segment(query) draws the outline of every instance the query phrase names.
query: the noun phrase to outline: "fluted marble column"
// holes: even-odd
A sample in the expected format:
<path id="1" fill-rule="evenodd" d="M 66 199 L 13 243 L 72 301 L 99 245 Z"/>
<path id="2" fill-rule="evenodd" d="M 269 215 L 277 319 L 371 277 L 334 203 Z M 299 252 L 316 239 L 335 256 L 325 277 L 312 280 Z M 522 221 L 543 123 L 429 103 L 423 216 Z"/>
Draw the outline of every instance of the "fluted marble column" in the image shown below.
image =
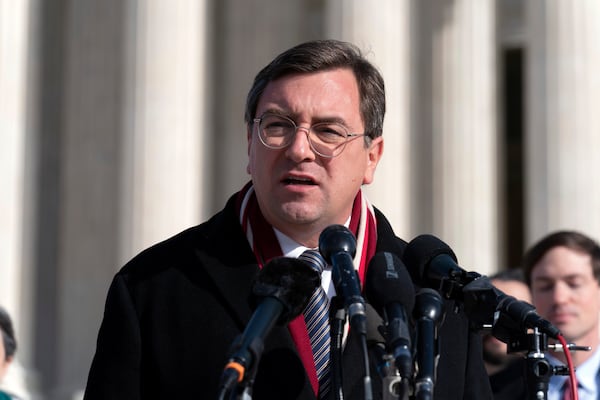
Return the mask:
<path id="1" fill-rule="evenodd" d="M 40 224 L 40 241 L 53 247 L 37 254 L 38 307 L 36 313 L 37 358 L 44 380 L 43 399 L 70 399 L 83 389 L 94 350 L 108 285 L 118 265 L 118 253 L 121 246 L 120 182 L 123 172 L 121 151 L 123 131 L 121 120 L 124 101 L 124 47 L 127 15 L 125 3 L 117 0 L 100 2 L 83 2 L 44 4 L 44 25 L 54 26 L 51 37 L 41 39 L 43 44 L 59 52 L 57 57 L 48 53 L 42 54 L 56 62 L 54 75 L 42 75 L 40 92 L 52 101 L 45 103 L 38 134 L 46 147 L 45 153 L 52 149 L 52 172 L 42 172 L 41 182 L 52 182 L 57 188 L 54 198 L 40 191 L 51 207 L 41 207 L 41 212 L 51 215 L 52 223 Z M 57 114 L 57 122 L 46 125 L 52 112 Z"/>
<path id="2" fill-rule="evenodd" d="M 433 0 L 427 3 L 433 16 L 432 35 L 432 60 L 431 104 L 420 103 L 419 107 L 431 107 L 432 195 L 433 231 L 452 247 L 465 268 L 483 273 L 488 273 L 502 267 L 498 246 L 499 235 L 498 216 L 498 146 L 496 117 L 495 1 L 490 0 L 459 0 L 451 2 Z"/>
<path id="3" fill-rule="evenodd" d="M 214 45 L 219 50 L 214 52 L 215 56 L 211 61 L 214 67 L 211 73 L 211 79 L 218 84 L 212 99 L 214 107 L 211 118 L 214 139 L 213 164 L 212 207 L 213 211 L 221 209 L 228 197 L 251 178 L 246 172 L 247 154 L 246 126 L 244 122 L 244 111 L 246 97 L 255 76 L 271 59 L 286 49 L 309 39 L 313 32 L 318 31 L 318 12 L 304 2 L 268 0 L 221 0 L 215 14 L 219 21 L 216 27 Z"/>
<path id="4" fill-rule="evenodd" d="M 410 203 L 409 166 L 410 154 L 409 147 L 410 115 L 410 43 L 411 39 L 410 4 L 408 0 L 389 0 L 374 2 L 367 2 L 359 0 L 332 0 L 327 2 L 326 24 L 326 36 L 333 37 L 351 42 L 360 47 L 368 58 L 379 68 L 385 80 L 387 109 L 384 126 L 384 155 L 375 176 L 375 181 L 364 189 L 372 203 L 383 211 L 393 225 L 397 235 L 409 239 L 410 233 Z"/>
<path id="5" fill-rule="evenodd" d="M 207 48 L 206 28 L 209 23 L 206 14 L 207 3 L 190 0 L 180 1 L 154 0 L 136 2 L 131 12 L 135 20 L 128 38 L 134 39 L 128 43 L 129 65 L 126 87 L 128 96 L 125 117 L 125 131 L 128 136 L 124 145 L 125 178 L 123 182 L 124 207 L 123 230 L 125 239 L 121 258 L 125 260 L 144 248 L 184 229 L 200 222 L 204 199 L 200 190 L 210 190 L 204 182 L 210 171 L 205 162 L 205 154 L 211 154 L 210 141 L 205 140 L 212 135 L 205 113 L 206 102 L 209 98 L 206 84 Z"/>
<path id="6" fill-rule="evenodd" d="M 30 341 L 24 329 L 30 316 L 27 301 L 23 301 L 24 293 L 29 287 L 26 279 L 23 243 L 25 214 L 26 168 L 26 118 L 28 54 L 27 44 L 29 39 L 30 1 L 15 2 L 0 0 L 0 174 L 0 185 L 2 192 L 0 199 L 0 305 L 11 315 L 19 343 L 24 349 L 19 349 L 16 359 L 5 378 L 4 387 L 23 396 L 29 396 L 25 383 L 28 374 L 21 360 L 31 360 Z"/>
<path id="7" fill-rule="evenodd" d="M 554 229 L 578 229 L 600 240 L 600 186 L 597 181 L 600 168 L 600 114 L 598 107 L 600 100 L 600 3 L 594 0 L 569 1 L 551 0 L 533 0 L 527 2 L 527 28 L 528 48 L 526 104 L 527 116 L 525 163 L 527 167 L 526 193 L 527 239 L 531 243 Z"/>
<path id="8" fill-rule="evenodd" d="M 204 3 L 193 1 L 124 1 L 74 2 L 63 10 L 65 31 L 63 44 L 65 48 L 63 97 L 56 100 L 62 102 L 59 141 L 59 204 L 54 212 L 57 216 L 57 262 L 48 286 L 53 287 L 46 299 L 51 316 L 38 315 L 39 327 L 47 328 L 44 338 L 38 339 L 44 350 L 40 352 L 47 387 L 45 394 L 48 399 L 64 399 L 79 396 L 85 384 L 109 283 L 116 270 L 138 251 L 183 229 L 198 222 L 202 205 L 199 186 L 202 182 L 201 143 L 203 117 L 203 89 Z"/>

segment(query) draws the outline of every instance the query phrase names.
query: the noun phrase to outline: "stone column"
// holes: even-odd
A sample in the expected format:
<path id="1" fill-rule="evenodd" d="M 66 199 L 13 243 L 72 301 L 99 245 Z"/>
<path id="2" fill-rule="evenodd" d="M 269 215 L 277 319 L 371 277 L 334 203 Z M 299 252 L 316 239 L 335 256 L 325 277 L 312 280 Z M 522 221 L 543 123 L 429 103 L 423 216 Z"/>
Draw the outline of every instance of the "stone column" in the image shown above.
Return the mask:
<path id="1" fill-rule="evenodd" d="M 430 202 L 432 231 L 452 247 L 464 268 L 486 274 L 503 266 L 498 249 L 498 146 L 496 112 L 495 2 L 490 0 L 459 0 L 452 2 L 432 0 L 420 4 L 421 11 L 430 21 L 431 49 L 425 43 L 421 50 L 420 61 L 428 60 L 421 52 L 429 52 L 431 56 L 430 65 L 425 61 L 421 68 L 430 69 L 431 81 L 427 83 L 428 75 L 422 75 L 424 87 L 431 97 L 422 94 L 418 105 L 421 121 L 431 119 L 421 126 L 430 126 L 430 137 L 422 142 L 429 146 L 419 149 L 424 154 L 431 151 L 430 166 L 423 169 L 427 174 L 427 168 L 431 168 L 431 181 L 421 174 L 418 184 L 429 186 L 430 199 L 422 198 L 423 202 Z M 428 135 L 426 128 L 416 134 Z"/>
<path id="2" fill-rule="evenodd" d="M 207 88 L 206 65 L 210 58 L 206 53 L 207 40 L 206 35 L 208 20 L 206 13 L 207 3 L 193 0 L 177 1 L 159 0 L 136 2 L 131 11 L 136 21 L 128 35 L 133 41 L 128 43 L 128 77 L 126 81 L 127 103 L 124 114 L 126 140 L 123 153 L 125 177 L 122 188 L 124 216 L 122 228 L 125 240 L 121 255 L 124 260 L 146 247 L 199 222 L 204 205 L 201 190 L 211 190 L 204 181 L 211 172 L 202 154 L 210 154 L 211 133 L 205 113 L 205 101 L 210 101 Z"/>
<path id="3" fill-rule="evenodd" d="M 65 15 L 64 90 L 60 124 L 58 168 L 59 208 L 53 211 L 57 213 L 57 261 L 50 285 L 55 285 L 48 297 L 53 313 L 47 322 L 51 328 L 49 338 L 38 340 L 46 345 L 43 355 L 45 377 L 51 385 L 46 392 L 50 399 L 62 399 L 78 396 L 86 381 L 108 286 L 115 272 L 125 261 L 144 248 L 198 222 L 201 208 L 200 187 L 202 183 L 201 140 L 204 130 L 203 75 L 205 3 L 192 0 L 126 2 L 113 0 L 98 2 L 71 2 Z"/>
<path id="4" fill-rule="evenodd" d="M 125 3 L 118 0 L 62 3 L 44 4 L 44 25 L 53 27 L 53 36 L 41 34 L 43 46 L 59 54 L 41 53 L 54 61 L 43 60 L 45 65 L 55 62 L 53 74 L 45 72 L 40 79 L 40 92 L 43 99 L 39 135 L 44 147 L 42 157 L 52 159 L 47 169 L 40 172 L 40 193 L 51 206 L 41 205 L 40 212 L 50 214 L 52 222 L 40 222 L 39 242 L 50 244 L 37 251 L 38 304 L 36 329 L 38 361 L 44 377 L 44 399 L 70 399 L 77 395 L 85 384 L 95 346 L 108 286 L 119 264 L 118 255 L 121 244 L 120 182 L 123 172 L 121 149 L 124 131 L 122 124 L 124 101 L 124 43 L 126 38 L 127 10 Z M 43 182 L 50 182 L 57 188 L 52 196 Z M 56 153 L 47 156 L 48 150 Z M 38 218 L 47 219 L 41 213 Z"/>
<path id="5" fill-rule="evenodd" d="M 286 49 L 308 39 L 307 35 L 319 30 L 318 19 L 314 14 L 314 7 L 307 7 L 305 2 L 269 0 L 224 0 L 217 2 L 215 9 L 216 27 L 214 42 L 215 50 L 211 62 L 214 66 L 210 78 L 217 83 L 212 100 L 214 108 L 210 114 L 214 139 L 213 160 L 211 167 L 213 174 L 211 205 L 213 211 L 221 209 L 226 201 L 233 192 L 239 190 L 250 178 L 246 172 L 247 160 L 247 151 L 246 126 L 244 122 L 245 100 L 255 75 L 274 57 Z"/>
<path id="6" fill-rule="evenodd" d="M 384 155 L 376 173 L 375 181 L 364 189 L 372 203 L 383 211 L 390 221 L 399 236 L 408 239 L 412 233 L 410 229 L 411 205 L 410 201 L 409 168 L 411 155 L 409 150 L 410 126 L 410 71 L 411 17 L 410 2 L 406 0 L 387 0 L 374 3 L 357 0 L 346 1 L 334 0 L 327 2 L 326 17 L 326 37 L 334 37 L 354 43 L 362 49 L 369 60 L 378 66 L 385 80 L 387 109 L 384 126 Z"/>
<path id="7" fill-rule="evenodd" d="M 526 107 L 528 119 L 526 127 L 526 195 L 527 241 L 531 243 L 551 231 L 559 229 L 573 229 L 580 230 L 596 239 L 600 239 L 600 187 L 597 183 L 600 169 L 600 114 L 598 107 L 600 100 L 600 3 L 593 0 L 570 1 L 550 0 L 534 0 L 526 2 L 528 37 Z"/>
<path id="8" fill-rule="evenodd" d="M 28 46 L 30 27 L 30 1 L 0 1 L 0 168 L 0 185 L 2 192 L 0 199 L 0 305 L 10 314 L 16 333 L 19 348 L 16 359 L 5 378 L 4 387 L 22 396 L 30 396 L 24 383 L 28 379 L 33 382 L 33 371 L 26 370 L 31 366 L 31 341 L 25 328 L 31 317 L 30 303 L 25 297 L 30 288 L 25 267 L 24 237 L 25 233 L 24 224 L 28 219 L 25 214 L 27 210 L 25 194 L 26 190 L 26 153 L 27 114 L 26 109 L 27 97 Z"/>

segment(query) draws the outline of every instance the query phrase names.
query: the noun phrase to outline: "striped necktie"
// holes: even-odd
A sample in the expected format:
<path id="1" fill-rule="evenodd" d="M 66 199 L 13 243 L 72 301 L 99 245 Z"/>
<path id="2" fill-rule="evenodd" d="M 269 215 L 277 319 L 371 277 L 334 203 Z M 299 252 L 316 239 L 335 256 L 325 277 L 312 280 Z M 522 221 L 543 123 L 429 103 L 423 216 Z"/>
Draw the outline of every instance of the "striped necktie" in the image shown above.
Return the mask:
<path id="1" fill-rule="evenodd" d="M 317 375 L 319 382 L 319 398 L 324 398 L 330 390 L 330 329 L 328 317 L 329 311 L 329 298 L 320 284 L 313 293 L 304 311 L 304 315 L 312 349 Z M 318 251 L 309 249 L 300 255 L 299 259 L 305 261 L 321 274 L 326 266 L 325 260 Z"/>

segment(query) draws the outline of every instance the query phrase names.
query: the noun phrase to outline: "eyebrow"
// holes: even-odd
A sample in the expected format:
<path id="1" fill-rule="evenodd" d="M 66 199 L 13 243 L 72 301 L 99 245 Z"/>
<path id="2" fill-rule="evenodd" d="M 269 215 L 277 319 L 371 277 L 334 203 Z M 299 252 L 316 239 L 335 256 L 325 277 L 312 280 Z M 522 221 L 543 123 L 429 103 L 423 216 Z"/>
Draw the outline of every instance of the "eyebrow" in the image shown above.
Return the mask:
<path id="1" fill-rule="evenodd" d="M 346 122 L 343 118 L 339 117 L 332 116 L 330 117 L 313 117 L 314 121 L 312 124 L 327 122 L 332 123 L 336 123 L 341 125 L 348 129 L 349 128 Z M 298 113 L 291 113 L 281 109 L 275 109 L 271 108 L 266 110 L 260 115 L 269 114 L 274 114 L 280 116 L 290 118 L 295 124 L 297 119 Z"/>

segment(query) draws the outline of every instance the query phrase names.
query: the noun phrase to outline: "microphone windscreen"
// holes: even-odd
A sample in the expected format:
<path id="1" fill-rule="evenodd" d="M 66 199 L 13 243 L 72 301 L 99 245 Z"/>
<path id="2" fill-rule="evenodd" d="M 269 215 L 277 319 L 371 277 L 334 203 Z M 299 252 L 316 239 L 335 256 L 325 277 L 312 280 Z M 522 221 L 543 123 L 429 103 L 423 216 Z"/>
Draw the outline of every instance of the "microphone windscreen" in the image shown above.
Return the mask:
<path id="1" fill-rule="evenodd" d="M 381 315 L 386 304 L 399 303 L 403 305 L 409 312 L 413 309 L 415 300 L 415 293 L 413 284 L 410 276 L 403 262 L 395 254 L 388 252 L 381 252 L 375 254 L 371 260 L 368 268 L 365 287 L 365 292 L 367 299 Z"/>
<path id="2" fill-rule="evenodd" d="M 432 235 L 424 234 L 416 237 L 408 243 L 403 256 L 403 260 L 410 270 L 409 271 L 415 282 L 420 283 L 427 279 L 426 275 L 426 271 L 430 262 L 436 257 L 440 255 L 448 255 L 457 263 L 457 257 L 449 246 L 440 239 Z"/>
<path id="3" fill-rule="evenodd" d="M 277 322 L 280 324 L 285 325 L 301 313 L 304 309 L 314 290 L 320 285 L 321 281 L 320 274 L 306 262 L 298 259 L 286 257 L 279 257 L 271 260 L 261 269 L 255 277 L 253 285 L 254 302 L 258 302 L 266 297 L 272 297 L 280 301 L 284 306 L 284 310 Z"/>

